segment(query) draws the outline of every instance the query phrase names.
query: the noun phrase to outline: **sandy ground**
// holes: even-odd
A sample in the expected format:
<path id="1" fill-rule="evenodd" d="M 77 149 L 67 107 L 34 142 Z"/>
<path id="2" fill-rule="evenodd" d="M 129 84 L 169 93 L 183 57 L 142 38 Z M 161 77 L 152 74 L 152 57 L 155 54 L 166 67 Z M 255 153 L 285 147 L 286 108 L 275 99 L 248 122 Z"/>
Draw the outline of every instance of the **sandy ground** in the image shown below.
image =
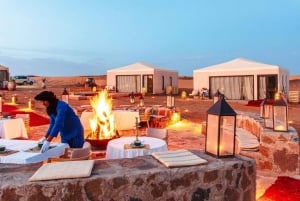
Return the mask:
<path id="1" fill-rule="evenodd" d="M 201 133 L 201 122 L 205 121 L 207 109 L 212 105 L 212 100 L 205 100 L 189 98 L 183 99 L 178 96 L 175 99 L 176 108 L 180 111 L 182 120 L 179 124 L 168 127 L 169 131 L 169 144 L 168 148 L 171 150 L 183 148 L 188 149 L 204 149 L 205 138 Z M 0 91 L 5 102 L 11 102 L 11 96 L 15 93 L 18 97 L 18 105 L 20 108 L 27 107 L 28 100 L 33 97 L 44 89 L 41 89 L 41 83 L 42 77 L 33 77 L 37 82 L 31 86 L 17 86 L 16 91 Z M 73 77 L 46 77 L 46 90 L 52 90 L 59 98 L 64 87 L 84 86 L 85 76 L 75 76 Z M 261 195 L 267 187 L 275 181 L 276 176 L 267 174 L 264 172 L 258 172 L 257 179 L 257 192 Z M 300 109 L 300 104 L 289 104 L 289 117 L 290 125 L 296 128 L 299 134 L 300 132 L 300 121 L 299 117 Z M 245 101 L 227 101 L 235 110 L 259 113 L 259 108 L 246 106 L 247 102 Z M 152 105 L 159 104 L 166 105 L 166 97 L 162 95 L 155 96 L 145 96 L 145 105 Z M 35 127 L 31 127 L 30 139 L 38 140 L 42 136 L 45 134 L 48 125 Z M 192 79 L 183 79 L 179 81 L 179 88 L 192 90 L 193 83 Z M 130 103 L 128 97 L 119 97 L 114 99 L 113 100 L 113 106 Z M 83 105 L 89 104 L 89 100 L 70 100 L 70 104 L 73 108 Z M 106 76 L 97 76 L 96 81 L 97 85 L 102 86 L 106 86 Z M 35 109 L 37 113 L 46 116 L 45 113 L 44 107 L 38 103 L 35 103 Z M 291 83 L 290 89 L 298 90 L 300 85 L 299 79 L 295 78 Z M 121 131 L 120 135 L 130 135 L 134 133 L 131 131 Z M 140 134 L 143 135 L 143 129 Z"/>

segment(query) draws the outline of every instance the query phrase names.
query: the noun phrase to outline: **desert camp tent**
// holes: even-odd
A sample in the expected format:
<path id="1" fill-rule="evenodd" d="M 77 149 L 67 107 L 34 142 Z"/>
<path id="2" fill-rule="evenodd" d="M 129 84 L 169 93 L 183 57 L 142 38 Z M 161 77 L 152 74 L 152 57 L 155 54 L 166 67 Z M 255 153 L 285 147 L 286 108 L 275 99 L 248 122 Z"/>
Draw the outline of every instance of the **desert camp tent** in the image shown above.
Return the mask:
<path id="1" fill-rule="evenodd" d="M 204 87 L 209 88 L 210 97 L 212 97 L 218 90 L 225 95 L 226 98 L 236 100 L 257 100 L 267 98 L 273 99 L 276 92 L 282 92 L 287 93 L 289 89 L 289 71 L 279 66 L 261 63 L 243 58 L 238 58 L 233 60 L 223 63 L 206 67 L 204 68 L 194 70 L 193 73 L 194 78 L 193 83 L 194 90 L 200 90 Z"/>
<path id="2" fill-rule="evenodd" d="M 142 62 L 138 62 L 133 64 L 118 68 L 112 69 L 107 71 L 107 86 L 113 86 L 117 92 L 122 92 L 129 93 L 133 92 L 138 93 L 142 91 L 142 87 L 147 93 L 154 94 L 160 94 L 165 92 L 166 87 L 172 86 L 174 88 L 178 88 L 178 71 L 170 70 L 159 68 Z"/>
<path id="3" fill-rule="evenodd" d="M 3 87 L 4 87 L 3 85 L 4 81 L 9 81 L 9 68 L 2 65 L 0 65 L 0 86 Z"/>

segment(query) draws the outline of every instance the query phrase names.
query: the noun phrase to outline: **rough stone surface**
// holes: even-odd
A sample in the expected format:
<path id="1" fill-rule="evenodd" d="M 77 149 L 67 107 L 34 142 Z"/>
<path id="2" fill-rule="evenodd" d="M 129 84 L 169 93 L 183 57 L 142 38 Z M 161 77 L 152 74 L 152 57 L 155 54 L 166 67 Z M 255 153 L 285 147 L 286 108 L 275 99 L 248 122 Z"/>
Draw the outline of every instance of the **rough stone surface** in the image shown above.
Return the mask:
<path id="1" fill-rule="evenodd" d="M 241 151 L 240 154 L 255 159 L 257 166 L 258 170 L 270 171 L 271 173 L 290 176 L 291 175 L 300 174 L 300 155 L 299 140 L 299 136 L 297 132 L 293 127 L 289 127 L 289 130 L 286 132 L 282 132 L 274 131 L 271 129 L 265 128 L 262 119 L 261 120 L 257 114 L 246 112 L 238 112 L 237 119 L 237 126 L 257 136 L 260 143 L 258 152 L 248 151 Z"/>
<path id="2" fill-rule="evenodd" d="M 0 172 L 5 171 L 5 178 L 1 177 L 0 188 L 0 200 L 6 201 L 15 200 L 33 200 L 54 201 L 58 200 L 65 201 L 69 200 L 76 201 L 117 201 L 121 200 L 132 201 L 184 201 L 188 200 L 197 201 L 222 201 L 227 200 L 234 201 L 255 200 L 256 177 L 255 164 L 254 160 L 238 155 L 232 158 L 218 159 L 212 157 L 205 154 L 201 151 L 192 151 L 196 154 L 210 162 L 205 165 L 175 168 L 167 168 L 150 156 L 145 156 L 132 159 L 104 160 L 96 160 L 91 176 L 87 178 L 70 179 L 46 181 L 27 182 L 28 180 L 41 165 L 14 165 L 10 164 L 0 165 Z"/>

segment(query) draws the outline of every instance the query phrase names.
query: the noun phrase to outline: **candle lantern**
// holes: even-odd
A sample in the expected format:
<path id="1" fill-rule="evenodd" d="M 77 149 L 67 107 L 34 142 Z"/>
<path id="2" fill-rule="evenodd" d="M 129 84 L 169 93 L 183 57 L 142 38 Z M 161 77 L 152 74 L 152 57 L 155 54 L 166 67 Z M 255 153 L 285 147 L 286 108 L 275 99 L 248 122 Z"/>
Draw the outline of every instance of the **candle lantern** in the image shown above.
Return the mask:
<path id="1" fill-rule="evenodd" d="M 17 104 L 17 97 L 14 93 L 14 95 L 12 95 L 11 100 L 12 105 L 13 104 Z"/>
<path id="2" fill-rule="evenodd" d="M 236 113 L 231 107 L 225 100 L 226 99 L 222 98 L 216 102 L 212 107 L 208 109 L 207 114 L 206 140 L 205 143 L 205 151 L 206 153 L 218 158 L 231 157 L 235 155 L 235 146 L 236 124 Z"/>
<path id="3" fill-rule="evenodd" d="M 217 91 L 214 95 L 213 97 L 213 101 L 214 105 L 221 97 L 222 99 L 224 95 L 218 90 Z"/>
<path id="4" fill-rule="evenodd" d="M 144 106 L 144 99 L 143 95 L 141 95 L 139 101 L 139 106 L 142 107 Z"/>
<path id="5" fill-rule="evenodd" d="M 131 92 L 130 97 L 129 95 L 130 99 L 130 103 L 132 104 L 135 103 L 135 99 L 134 92 Z"/>
<path id="6" fill-rule="evenodd" d="M 69 94 L 67 90 L 66 89 L 65 87 L 64 89 L 61 97 L 62 101 L 63 101 L 67 103 L 69 102 Z"/>
<path id="7" fill-rule="evenodd" d="M 275 101 L 273 104 L 273 130 L 276 131 L 288 131 L 288 106 L 285 100 L 284 100 L 282 96 L 280 99 L 275 100 Z"/>
<path id="8" fill-rule="evenodd" d="M 174 93 L 170 93 L 168 94 L 167 95 L 167 107 L 170 108 L 174 108 L 175 106 L 175 98 L 173 94 Z"/>
<path id="9" fill-rule="evenodd" d="M 266 128 L 270 128 L 272 129 L 274 125 L 273 124 L 273 105 L 269 103 L 268 103 L 267 99 L 263 106 L 263 110 L 264 126 Z"/>
<path id="10" fill-rule="evenodd" d="M 28 100 L 28 109 L 32 109 L 33 107 L 33 103 L 30 97 Z"/>

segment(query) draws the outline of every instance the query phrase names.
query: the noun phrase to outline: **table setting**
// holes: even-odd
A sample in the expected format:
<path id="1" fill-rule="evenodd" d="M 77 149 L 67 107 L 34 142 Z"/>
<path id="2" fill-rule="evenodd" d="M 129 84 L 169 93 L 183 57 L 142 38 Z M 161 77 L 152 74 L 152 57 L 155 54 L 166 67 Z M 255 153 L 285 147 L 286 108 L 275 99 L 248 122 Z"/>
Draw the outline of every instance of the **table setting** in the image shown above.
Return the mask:
<path id="1" fill-rule="evenodd" d="M 58 157 L 64 153 L 64 149 L 69 147 L 68 144 L 64 143 L 51 143 L 48 151 L 41 153 L 41 146 L 42 146 L 38 141 L 28 140 L 16 140 L 0 139 L 0 163 L 8 163 L 23 164 L 36 163 L 41 162 L 50 158 Z"/>

